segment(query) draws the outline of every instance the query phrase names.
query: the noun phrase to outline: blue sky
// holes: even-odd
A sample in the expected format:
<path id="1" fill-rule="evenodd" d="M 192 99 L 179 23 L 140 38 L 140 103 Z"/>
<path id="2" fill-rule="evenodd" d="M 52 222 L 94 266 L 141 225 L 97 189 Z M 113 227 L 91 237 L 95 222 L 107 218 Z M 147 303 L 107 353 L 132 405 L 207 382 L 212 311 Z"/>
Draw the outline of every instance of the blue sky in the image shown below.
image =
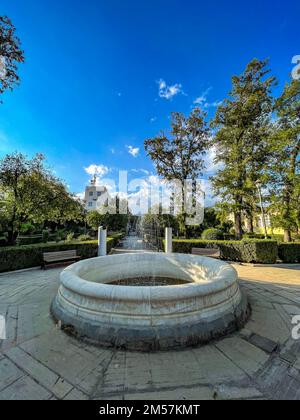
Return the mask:
<path id="1" fill-rule="evenodd" d="M 295 0 L 278 1 L 256 0 L 245 2 L 237 0 L 206 2 L 198 0 L 45 0 L 1 0 L 0 15 L 7 14 L 14 21 L 26 55 L 26 63 L 20 67 L 22 83 L 14 92 L 5 94 L 4 104 L 0 106 L 0 157 L 17 149 L 29 155 L 39 152 L 46 154 L 49 163 L 74 192 L 81 192 L 90 178 L 84 169 L 92 164 L 102 165 L 110 170 L 109 176 L 115 176 L 118 169 L 133 170 L 132 177 L 139 175 L 135 170 L 153 171 L 153 166 L 146 156 L 143 147 L 144 139 L 156 135 L 160 130 L 169 128 L 169 116 L 172 111 L 190 112 L 194 102 L 198 97 L 212 117 L 216 104 L 225 97 L 230 89 L 232 74 L 239 74 L 252 58 L 270 58 L 270 66 L 279 80 L 279 88 L 289 79 L 293 66 L 291 62 L 293 56 L 300 54 L 299 35 L 300 2 Z"/>

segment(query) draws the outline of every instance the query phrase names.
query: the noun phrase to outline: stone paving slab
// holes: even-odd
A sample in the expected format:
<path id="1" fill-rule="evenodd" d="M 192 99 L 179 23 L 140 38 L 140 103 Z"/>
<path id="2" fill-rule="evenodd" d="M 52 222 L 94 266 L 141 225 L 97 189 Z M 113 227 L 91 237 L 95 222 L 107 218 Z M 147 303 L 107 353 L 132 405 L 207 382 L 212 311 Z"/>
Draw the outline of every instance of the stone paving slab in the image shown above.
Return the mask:
<path id="1" fill-rule="evenodd" d="M 223 340 L 216 344 L 217 348 L 221 350 L 233 363 L 249 375 L 253 375 L 254 374 L 261 369 L 268 360 L 269 356 L 257 347 L 246 341 L 238 337 L 231 337 Z"/>
<path id="2" fill-rule="evenodd" d="M 175 352 L 145 353 L 128 352 L 93 347 L 66 335 L 55 326 L 49 314 L 50 303 L 57 291 L 61 268 L 45 271 L 34 270 L 0 275 L 0 315 L 6 316 L 8 339 L 0 342 L 0 399 L 65 399 L 73 400 L 96 399 L 178 399 L 300 399 L 300 342 L 292 341 L 290 323 L 293 315 L 300 313 L 300 265 L 289 269 L 276 267 L 255 267 L 235 265 L 241 278 L 241 286 L 248 295 L 253 307 L 251 319 L 243 330 L 207 346 Z M 257 342 L 250 342 L 255 333 L 267 342 L 271 340 L 280 345 L 278 350 L 270 352 Z"/>
<path id="3" fill-rule="evenodd" d="M 0 394 L 0 400 L 47 400 L 51 398 L 51 394 L 45 389 L 39 385 L 29 377 L 23 377 L 18 380 L 4 390 Z"/>

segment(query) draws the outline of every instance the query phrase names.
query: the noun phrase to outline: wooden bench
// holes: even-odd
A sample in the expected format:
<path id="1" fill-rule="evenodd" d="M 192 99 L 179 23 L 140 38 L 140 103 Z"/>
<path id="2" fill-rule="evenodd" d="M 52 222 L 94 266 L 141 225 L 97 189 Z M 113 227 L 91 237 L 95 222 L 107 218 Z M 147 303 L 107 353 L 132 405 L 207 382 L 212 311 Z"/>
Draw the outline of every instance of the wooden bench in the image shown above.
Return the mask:
<path id="1" fill-rule="evenodd" d="M 218 249 L 200 248 L 192 248 L 192 255 L 204 256 L 212 258 L 220 258 L 220 252 Z"/>
<path id="2" fill-rule="evenodd" d="M 78 261 L 82 258 L 79 256 L 77 256 L 76 250 L 67 250 L 69 251 L 65 251 L 53 252 L 43 253 L 43 261 L 42 268 L 45 269 L 49 265 L 58 264 L 69 263 L 77 261 Z"/>

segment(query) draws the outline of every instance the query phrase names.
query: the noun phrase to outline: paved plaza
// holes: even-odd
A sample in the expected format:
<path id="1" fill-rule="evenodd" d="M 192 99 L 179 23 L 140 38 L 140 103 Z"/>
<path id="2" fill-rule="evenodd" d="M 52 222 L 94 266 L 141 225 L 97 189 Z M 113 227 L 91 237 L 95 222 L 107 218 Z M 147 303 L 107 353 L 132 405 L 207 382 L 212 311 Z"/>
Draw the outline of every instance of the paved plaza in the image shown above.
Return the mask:
<path id="1" fill-rule="evenodd" d="M 0 314 L 5 316 L 7 323 L 7 339 L 0 342 L 0 400 L 9 399 L 100 399 L 180 399 L 300 399 L 300 341 L 293 340 L 291 335 L 293 315 L 300 314 L 300 266 L 259 267 L 235 265 L 239 273 L 242 288 L 249 296 L 253 311 L 251 318 L 245 329 L 226 338 L 203 347 L 170 352 L 150 353 L 139 353 L 97 348 L 78 341 L 62 332 L 53 322 L 49 314 L 49 306 L 57 291 L 61 269 L 52 269 L 47 271 L 35 270 L 0 275 Z"/>

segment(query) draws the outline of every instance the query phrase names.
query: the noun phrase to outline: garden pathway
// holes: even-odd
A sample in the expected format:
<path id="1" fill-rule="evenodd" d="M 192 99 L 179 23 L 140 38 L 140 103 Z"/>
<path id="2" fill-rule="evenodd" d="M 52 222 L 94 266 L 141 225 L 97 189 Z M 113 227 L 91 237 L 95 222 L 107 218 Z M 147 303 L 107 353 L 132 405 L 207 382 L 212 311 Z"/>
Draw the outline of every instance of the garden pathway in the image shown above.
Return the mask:
<path id="1" fill-rule="evenodd" d="M 6 318 L 7 339 L 0 341 L 0 399 L 70 399 L 74 400 L 85 399 L 178 399 L 300 399 L 300 340 L 294 341 L 291 335 L 293 315 L 300 315 L 300 266 L 270 267 L 257 267 L 236 265 L 243 290 L 248 293 L 253 309 L 252 317 L 244 330 L 206 346 L 178 351 L 151 353 L 139 353 L 97 348 L 78 341 L 59 330 L 49 315 L 50 304 L 57 291 L 61 269 L 52 269 L 47 271 L 33 270 L 5 274 L 0 276 L 0 314 Z"/>

